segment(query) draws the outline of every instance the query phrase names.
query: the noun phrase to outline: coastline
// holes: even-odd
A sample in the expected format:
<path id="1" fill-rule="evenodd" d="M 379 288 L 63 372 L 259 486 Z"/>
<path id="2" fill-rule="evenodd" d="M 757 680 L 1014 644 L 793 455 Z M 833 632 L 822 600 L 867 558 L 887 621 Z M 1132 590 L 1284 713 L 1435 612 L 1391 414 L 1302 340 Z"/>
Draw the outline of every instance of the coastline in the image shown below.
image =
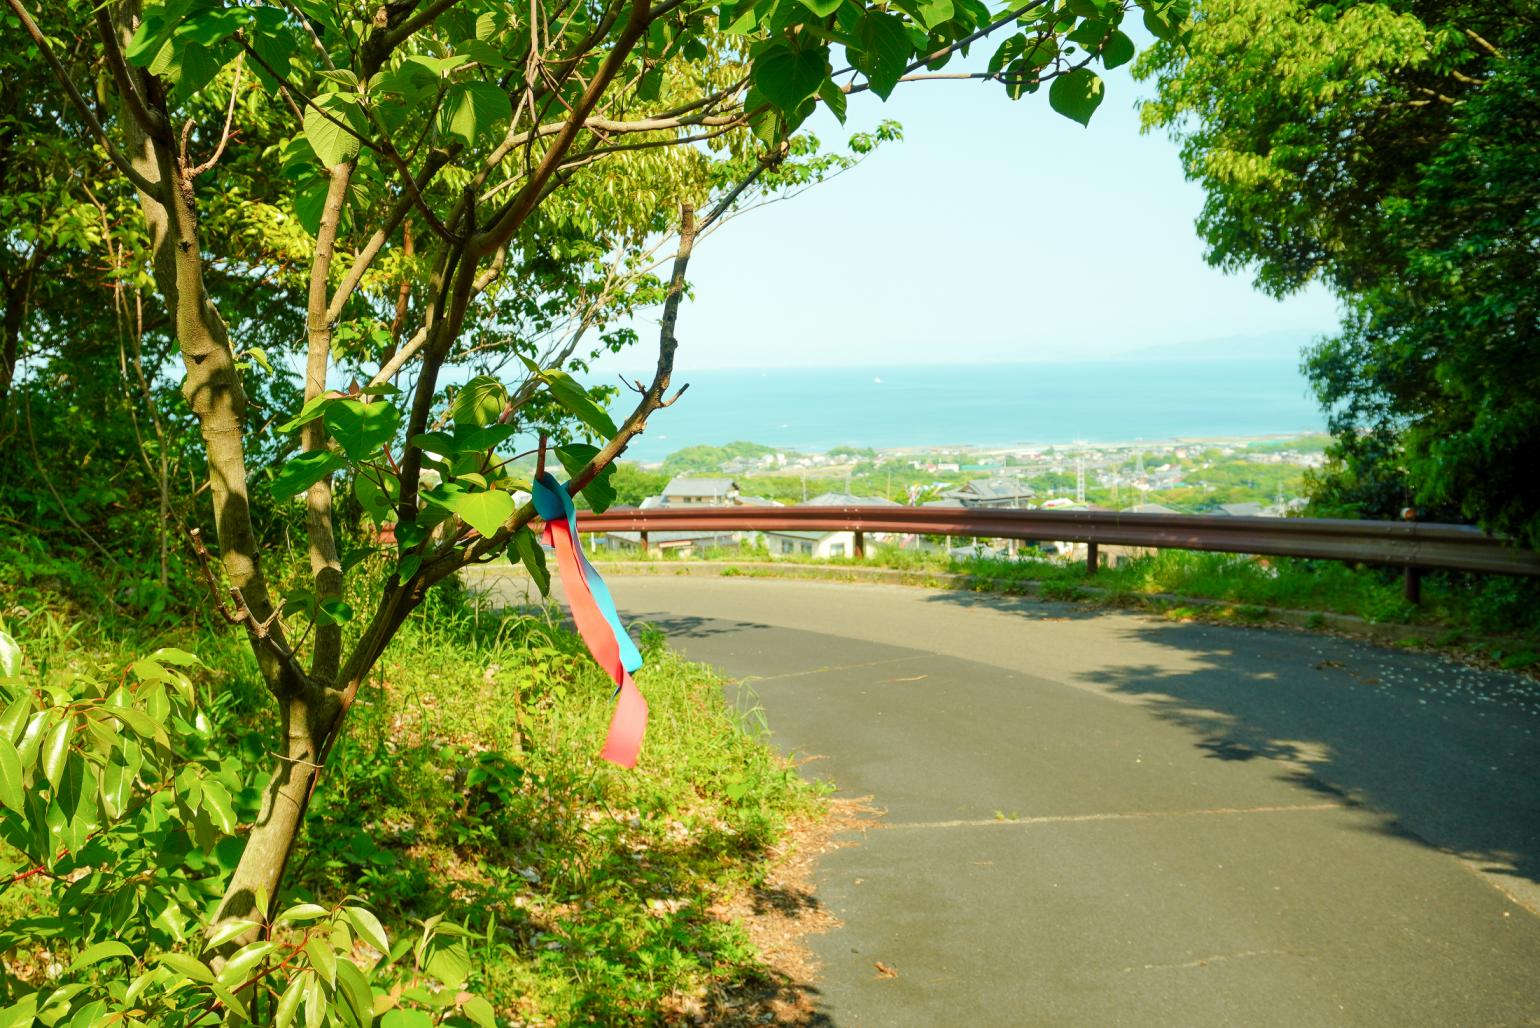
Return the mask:
<path id="1" fill-rule="evenodd" d="M 1177 450 L 1222 448 L 1243 449 L 1259 444 L 1276 445 L 1309 453 L 1321 452 L 1325 446 L 1304 443 L 1308 440 L 1325 440 L 1329 434 L 1319 429 L 1303 429 L 1298 431 L 1255 434 L 1226 434 L 1206 436 L 1177 436 L 1112 440 L 1085 440 L 1066 442 L 1022 442 L 1006 444 L 937 444 L 876 447 L 850 443 L 827 447 L 776 447 L 750 439 L 736 439 L 693 445 L 713 447 L 726 447 L 746 443 L 792 457 L 822 458 L 829 462 L 823 466 L 833 467 L 856 463 L 862 458 L 854 457 L 847 461 L 829 457 L 833 451 L 848 448 L 871 450 L 879 461 L 913 460 L 919 458 L 945 456 L 960 458 L 1057 457 L 1088 456 L 1122 452 L 1169 453 Z M 666 458 L 628 461 L 644 468 L 659 468 L 666 462 Z M 1306 444 L 1289 448 L 1286 444 L 1298 442 Z M 681 447 L 672 454 L 692 447 Z"/>

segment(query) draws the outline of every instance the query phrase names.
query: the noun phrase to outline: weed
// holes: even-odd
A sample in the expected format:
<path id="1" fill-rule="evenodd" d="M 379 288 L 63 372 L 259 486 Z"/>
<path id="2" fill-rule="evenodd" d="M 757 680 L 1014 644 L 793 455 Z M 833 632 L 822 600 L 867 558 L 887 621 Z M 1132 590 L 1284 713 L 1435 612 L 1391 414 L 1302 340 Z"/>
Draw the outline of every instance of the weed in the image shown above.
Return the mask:
<path id="1" fill-rule="evenodd" d="M 815 811 L 825 789 L 806 783 L 764 744 L 762 712 L 730 710 L 717 676 L 665 649 L 663 633 L 644 625 L 636 634 L 648 663 L 637 676 L 652 713 L 639 767 L 625 772 L 596 759 L 611 712 L 612 684 L 548 611 L 498 615 L 452 594 L 434 598 L 409 620 L 357 701 L 315 796 L 291 871 L 291 898 L 331 903 L 348 894 L 366 899 L 395 936 L 411 933 L 411 923 L 442 912 L 482 933 L 473 987 L 501 1011 L 526 1022 L 635 1024 L 659 1021 L 671 996 L 719 990 L 763 973 L 743 931 L 710 913 L 721 898 L 762 877 L 766 855 L 791 817 Z M 228 744 L 259 766 L 276 743 L 253 732 L 265 699 L 244 641 L 228 630 L 143 634 L 137 624 L 70 618 L 38 602 L 7 620 L 37 662 L 65 671 L 148 646 L 175 643 L 204 655 L 219 683 L 218 726 Z M 18 886 L 4 894 L 0 918 L 8 922 L 35 913 L 32 891 Z"/>

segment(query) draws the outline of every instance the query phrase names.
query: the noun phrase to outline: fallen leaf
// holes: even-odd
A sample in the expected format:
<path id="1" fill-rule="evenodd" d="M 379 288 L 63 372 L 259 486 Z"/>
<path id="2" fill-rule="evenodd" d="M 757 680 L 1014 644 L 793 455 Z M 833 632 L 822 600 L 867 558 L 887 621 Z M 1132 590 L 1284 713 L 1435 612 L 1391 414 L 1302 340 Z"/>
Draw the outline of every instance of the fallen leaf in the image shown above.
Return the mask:
<path id="1" fill-rule="evenodd" d="M 882 978 L 889 979 L 898 977 L 898 972 L 881 961 L 877 961 L 873 963 L 878 972 L 878 976 Z"/>

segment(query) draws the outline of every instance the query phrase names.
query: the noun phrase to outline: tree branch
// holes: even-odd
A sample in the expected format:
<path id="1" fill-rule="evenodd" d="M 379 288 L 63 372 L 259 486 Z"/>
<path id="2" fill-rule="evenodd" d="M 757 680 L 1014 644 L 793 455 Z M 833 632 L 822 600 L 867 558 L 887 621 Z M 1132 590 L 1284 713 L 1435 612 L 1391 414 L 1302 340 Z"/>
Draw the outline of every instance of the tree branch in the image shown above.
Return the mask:
<path id="1" fill-rule="evenodd" d="M 95 19 L 103 45 L 108 66 L 131 114 L 147 135 L 165 142 L 171 140 L 170 127 L 164 118 L 148 109 L 125 62 L 107 6 L 103 4 L 96 9 Z"/>
<path id="2" fill-rule="evenodd" d="M 214 167 L 222 155 L 230 138 L 234 111 L 238 99 L 243 55 L 238 55 L 231 87 L 231 95 L 220 139 L 214 152 L 208 160 L 185 172 L 188 178 L 196 178 Z"/>
<path id="3" fill-rule="evenodd" d="M 103 147 L 111 161 L 137 189 L 151 196 L 160 196 L 157 186 L 138 172 L 111 141 L 34 21 L 19 0 L 7 0 L 8 5 L 21 21 L 24 28 L 43 54 L 55 77 L 63 87 L 92 134 Z"/>

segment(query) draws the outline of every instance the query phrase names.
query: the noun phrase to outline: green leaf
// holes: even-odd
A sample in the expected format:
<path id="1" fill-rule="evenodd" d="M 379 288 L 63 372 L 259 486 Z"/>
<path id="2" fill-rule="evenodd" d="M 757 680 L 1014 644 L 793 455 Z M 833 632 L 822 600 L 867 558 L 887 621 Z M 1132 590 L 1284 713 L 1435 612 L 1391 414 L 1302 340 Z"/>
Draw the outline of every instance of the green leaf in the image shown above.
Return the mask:
<path id="1" fill-rule="evenodd" d="M 446 986 L 453 987 L 461 985 L 468 979 L 471 969 L 471 963 L 462 945 L 457 945 L 437 947 L 429 957 L 425 970 Z"/>
<path id="2" fill-rule="evenodd" d="M 495 1012 L 491 1004 L 485 999 L 479 996 L 472 996 L 462 1004 L 462 1012 L 480 1028 L 496 1028 Z"/>
<path id="3" fill-rule="evenodd" d="M 1108 69 L 1117 68 L 1131 61 L 1136 54 L 1136 48 L 1131 38 L 1120 31 L 1115 31 L 1104 46 L 1101 56 L 1104 66 Z"/>
<path id="4" fill-rule="evenodd" d="M 1079 68 L 1053 80 L 1049 93 L 1050 106 L 1058 113 L 1087 127 L 1090 119 L 1103 98 L 1103 84 L 1099 77 L 1085 68 Z"/>
<path id="5" fill-rule="evenodd" d="M 12 677 L 20 674 L 22 656 L 20 648 L 12 636 L 0 629 L 0 677 Z"/>
<path id="6" fill-rule="evenodd" d="M 434 57 L 420 54 L 407 57 L 405 63 L 422 68 L 436 80 L 441 78 L 454 69 L 467 63 L 471 59 L 465 55 L 459 54 L 442 57 Z"/>
<path id="7" fill-rule="evenodd" d="M 800 0 L 800 2 L 820 18 L 827 17 L 835 12 L 845 0 Z"/>
<path id="8" fill-rule="evenodd" d="M 917 19 L 927 30 L 931 30 L 953 18 L 955 12 L 952 0 L 921 0 L 916 6 Z"/>
<path id="9" fill-rule="evenodd" d="M 276 431 L 288 433 L 311 421 L 324 416 L 326 406 L 335 401 L 337 398 L 323 393 L 306 402 L 299 413 L 289 421 L 277 426 Z"/>
<path id="10" fill-rule="evenodd" d="M 17 747 L 23 768 L 28 768 L 36 761 L 45 733 L 57 714 L 54 710 L 37 711 L 29 718 Z"/>
<path id="11" fill-rule="evenodd" d="M 1108 23 L 1099 19 L 1092 18 L 1081 22 L 1077 27 L 1065 37 L 1069 40 L 1082 45 L 1089 49 L 1094 49 L 1107 34 L 1110 27 Z"/>
<path id="12" fill-rule="evenodd" d="M 220 1001 L 236 1016 L 229 1019 L 227 1023 L 238 1024 L 251 1021 L 251 1014 L 241 999 L 222 984 L 217 982 L 210 984 L 209 988 Z"/>
<path id="13" fill-rule="evenodd" d="M 50 732 L 43 744 L 41 755 L 41 766 L 45 777 L 53 788 L 57 789 L 63 772 L 73 733 L 73 717 L 66 715 Z"/>
<path id="14" fill-rule="evenodd" d="M 268 940 L 259 940 L 243 947 L 233 954 L 217 976 L 218 982 L 225 985 L 242 985 L 258 965 L 279 948 L 279 943 Z"/>
<path id="15" fill-rule="evenodd" d="M 275 1018 L 275 1028 L 289 1028 L 305 991 L 306 976 L 296 975 L 291 981 L 278 1003 Z"/>
<path id="16" fill-rule="evenodd" d="M 371 946 L 383 954 L 388 954 L 390 948 L 386 931 L 376 916 L 370 911 L 362 907 L 350 906 L 344 908 L 343 913 L 360 937 Z"/>
<path id="17" fill-rule="evenodd" d="M 148 658 L 141 658 L 133 662 L 130 666 L 131 672 L 141 681 L 147 682 L 152 681 L 169 681 L 171 677 L 170 673 L 156 661 Z"/>
<path id="18" fill-rule="evenodd" d="M 86 948 L 73 960 L 68 969 L 71 973 L 106 959 L 118 957 L 134 958 L 134 951 L 127 945 L 115 939 L 97 943 Z"/>
<path id="19" fill-rule="evenodd" d="M 304 111 L 303 126 L 304 135 L 323 165 L 331 167 L 353 160 L 361 150 L 360 139 L 368 135 L 368 123 L 355 95 L 333 92 L 313 97 L 313 105 L 307 105 Z"/>
<path id="20" fill-rule="evenodd" d="M 744 35 L 752 32 L 757 24 L 756 0 L 729 0 L 719 8 L 719 27 L 724 35 Z"/>
<path id="21" fill-rule="evenodd" d="M 587 500 L 591 509 L 597 513 L 602 513 L 615 501 L 617 494 L 613 484 L 615 466 L 611 462 L 580 491 Z M 599 452 L 598 448 L 585 444 L 570 444 L 555 450 L 557 456 L 570 477 L 576 477 Z"/>
<path id="22" fill-rule="evenodd" d="M 280 73 L 285 73 L 289 68 L 291 58 L 298 48 L 298 42 L 284 21 L 284 13 L 274 8 L 261 8 L 250 12 L 252 16 L 247 38 L 262 61 L 252 61 L 249 65 L 269 93 L 277 93 L 281 83 L 268 72 L 263 63 Z"/>
<path id="23" fill-rule="evenodd" d="M 396 571 L 396 580 L 401 583 L 409 581 L 419 570 L 423 561 L 422 555 L 414 553 L 405 556 L 399 561 Z"/>
<path id="24" fill-rule="evenodd" d="M 378 469 L 360 468 L 354 480 L 354 492 L 361 505 L 378 526 L 395 521 L 397 503 L 399 496 L 399 481 L 395 475 Z"/>
<path id="25" fill-rule="evenodd" d="M 440 131 L 465 143 L 468 147 L 474 145 L 478 135 L 495 130 L 499 124 L 508 120 L 511 115 L 511 104 L 508 95 L 492 83 L 480 81 L 456 82 L 446 89 L 439 117 Z"/>
<path id="26" fill-rule="evenodd" d="M 320 602 L 319 609 L 322 616 L 319 620 L 321 624 L 342 624 L 351 620 L 354 615 L 354 611 L 349 604 L 338 598 L 330 598 Z"/>
<path id="27" fill-rule="evenodd" d="M 835 81 L 826 79 L 819 88 L 819 96 L 841 124 L 845 124 L 847 108 L 847 96 Z"/>
<path id="28" fill-rule="evenodd" d="M 497 490 L 468 491 L 464 486 L 456 482 L 447 482 L 422 495 L 428 502 L 456 514 L 469 525 L 484 536 L 492 536 L 517 509 L 514 499 L 509 493 Z"/>
<path id="29" fill-rule="evenodd" d="M 1059 56 L 1060 50 L 1057 39 L 1051 36 L 1045 36 L 1036 38 L 1027 43 L 1023 50 L 1021 59 L 1024 65 L 1035 69 L 1045 67 Z"/>
<path id="30" fill-rule="evenodd" d="M 243 26 L 244 12 L 237 9 L 215 8 L 211 9 L 205 8 L 189 15 L 177 25 L 173 36 L 178 40 L 206 45 L 212 45 L 231 35 Z"/>
<path id="31" fill-rule="evenodd" d="M 456 426 L 480 427 L 492 425 L 497 422 L 508 402 L 507 389 L 495 378 L 483 375 L 472 378 L 458 392 L 451 407 L 451 414 Z"/>
<path id="32" fill-rule="evenodd" d="M 514 535 L 512 543 L 522 562 L 543 596 L 550 594 L 550 575 L 546 563 L 544 553 L 533 531 L 526 527 L 521 527 Z"/>
<path id="33" fill-rule="evenodd" d="M 14 745 L 7 738 L 0 738 L 0 803 L 26 819 L 25 801 L 26 797 L 23 783 L 24 773 L 19 755 Z"/>
<path id="34" fill-rule="evenodd" d="M 884 100 L 888 98 L 906 69 L 914 52 L 913 44 L 902 19 L 895 15 L 870 10 L 863 16 L 857 36 L 860 46 L 859 50 L 847 50 L 851 63 L 867 77 L 874 93 Z"/>
<path id="35" fill-rule="evenodd" d="M 275 475 L 270 487 L 273 497 L 283 500 L 305 491 L 321 479 L 346 467 L 346 461 L 331 451 L 322 450 L 310 452 L 291 458 Z"/>
<path id="36" fill-rule="evenodd" d="M 330 937 L 326 935 L 313 935 L 306 944 L 304 949 L 309 958 L 310 964 L 328 985 L 334 987 L 336 983 L 337 957 L 331 945 Z"/>
<path id="37" fill-rule="evenodd" d="M 590 428 L 606 439 L 614 438 L 618 430 L 607 413 L 597 405 L 579 383 L 564 372 L 554 369 L 542 372 L 542 376 L 553 396 L 560 405 Z"/>
<path id="38" fill-rule="evenodd" d="M 243 919 L 237 919 L 220 925 L 217 929 L 208 936 L 204 943 L 205 950 L 215 950 L 251 930 L 260 927 L 260 923 L 255 921 Z"/>
<path id="39" fill-rule="evenodd" d="M 282 912 L 274 923 L 294 923 L 299 924 L 311 922 L 327 916 L 331 913 L 326 907 L 313 903 L 301 903 L 290 907 Z"/>
<path id="40" fill-rule="evenodd" d="M 1181 19 L 1172 11 L 1157 13 L 1154 9 L 1146 8 L 1143 13 L 1142 18 L 1144 26 L 1157 40 L 1166 41 L 1176 38 L 1180 33 Z"/>
<path id="41" fill-rule="evenodd" d="M 327 429 L 351 459 L 358 461 L 366 459 L 393 438 L 401 420 L 401 411 L 389 401 L 381 400 L 368 403 L 353 399 L 342 399 L 331 404 L 325 409 L 324 420 Z"/>
<path id="42" fill-rule="evenodd" d="M 164 952 L 158 958 L 158 962 L 182 976 L 206 983 L 213 983 L 216 977 L 206 964 L 186 954 L 177 952 Z"/>
<path id="43" fill-rule="evenodd" d="M 806 100 L 814 95 L 829 73 L 827 46 L 812 46 L 794 49 L 782 41 L 776 40 L 756 55 L 752 69 L 753 81 L 762 95 L 782 111 L 791 114 Z"/>
<path id="44" fill-rule="evenodd" d="M 101 709 L 103 713 L 112 716 L 127 725 L 131 731 L 143 738 L 153 738 L 163 727 L 143 711 L 127 707 L 112 705 L 104 705 Z"/>
<path id="45" fill-rule="evenodd" d="M 373 1022 L 373 996 L 367 981 L 362 972 L 349 960 L 344 959 L 337 963 L 337 988 L 336 993 L 342 997 L 353 1016 L 353 1021 L 362 1028 L 369 1028 Z"/>
<path id="46" fill-rule="evenodd" d="M 455 426 L 453 433 L 438 431 L 416 435 L 410 438 L 411 444 L 424 450 L 447 458 L 461 454 L 482 452 L 495 447 L 517 433 L 517 427 L 511 424 L 492 424 L 482 427 L 469 423 Z M 498 406 L 499 417 L 502 408 Z"/>
<path id="47" fill-rule="evenodd" d="M 0 717 L 0 739 L 15 744 L 20 737 L 33 710 L 31 695 L 23 694 L 16 697 Z"/>
<path id="48" fill-rule="evenodd" d="M 305 1020 L 306 1028 L 320 1028 L 326 1022 L 327 1008 L 328 1004 L 321 980 L 318 975 L 310 975 L 307 980 L 305 991 Z"/>
<path id="49" fill-rule="evenodd" d="M 138 28 L 126 47 L 124 53 L 129 62 L 137 66 L 147 67 L 169 41 L 183 15 L 191 5 L 192 0 L 168 0 L 168 2 L 150 7 L 146 10 Z"/>
<path id="50" fill-rule="evenodd" d="M 234 834 L 237 824 L 237 819 L 234 812 L 231 797 L 223 785 L 212 779 L 204 779 L 201 805 L 210 815 L 214 822 L 225 835 Z"/>
<path id="51" fill-rule="evenodd" d="M 204 666 L 202 661 L 195 654 L 173 647 L 165 647 L 157 650 L 149 656 L 153 659 L 164 664 L 169 664 L 182 667 L 191 666 Z"/>

